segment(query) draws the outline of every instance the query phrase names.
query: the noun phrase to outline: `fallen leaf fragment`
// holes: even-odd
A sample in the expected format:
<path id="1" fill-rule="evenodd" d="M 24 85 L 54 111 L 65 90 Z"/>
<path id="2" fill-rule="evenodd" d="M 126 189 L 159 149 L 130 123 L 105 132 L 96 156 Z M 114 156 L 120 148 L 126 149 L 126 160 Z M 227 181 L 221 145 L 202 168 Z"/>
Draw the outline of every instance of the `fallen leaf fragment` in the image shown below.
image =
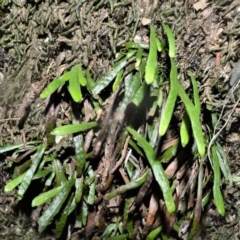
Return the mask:
<path id="1" fill-rule="evenodd" d="M 207 0 L 201 0 L 199 1 L 194 4 L 193 5 L 194 9 L 197 11 L 205 9 L 208 5 L 209 4 L 205 1 Z"/>

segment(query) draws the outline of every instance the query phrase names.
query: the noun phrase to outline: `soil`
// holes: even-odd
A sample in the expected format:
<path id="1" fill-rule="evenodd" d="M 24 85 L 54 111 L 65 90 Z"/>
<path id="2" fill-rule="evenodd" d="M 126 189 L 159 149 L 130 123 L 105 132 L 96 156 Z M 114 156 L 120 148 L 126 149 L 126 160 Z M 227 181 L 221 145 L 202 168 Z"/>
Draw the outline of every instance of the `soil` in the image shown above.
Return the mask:
<path id="1" fill-rule="evenodd" d="M 0 4 L 0 72 L 0 147 L 18 142 L 27 142 L 44 135 L 44 113 L 46 106 L 46 101 L 39 98 L 39 94 L 51 80 L 62 75 L 64 71 L 77 63 L 81 62 L 84 68 L 90 68 L 93 74 L 92 79 L 96 79 L 109 71 L 117 53 L 126 42 L 137 38 L 148 39 L 150 21 L 156 28 L 160 37 L 162 33 L 161 26 L 162 22 L 169 24 L 174 31 L 177 47 L 177 63 L 179 70 L 179 76 L 185 85 L 184 79 L 187 71 L 195 72 L 201 95 L 201 102 L 205 104 L 209 103 L 213 106 L 215 112 L 220 116 L 219 129 L 224 126 L 218 137 L 218 139 L 224 147 L 235 181 L 231 186 L 227 183 L 223 184 L 223 189 L 226 206 L 226 214 L 223 218 L 218 214 L 212 202 L 205 209 L 197 239 L 240 239 L 240 186 L 239 182 L 240 164 L 240 109 L 239 98 L 240 88 L 238 84 L 240 79 L 239 64 L 235 64 L 240 58 L 240 44 L 239 40 L 240 30 L 240 0 L 213 1 L 199 0 L 178 1 L 138 0 L 131 1 L 127 0 L 76 1 L 36 0 L 17 0 L 13 1 L 3 0 Z M 14 193 L 6 194 L 2 190 L 11 177 L 11 170 L 9 160 L 6 155 L 2 155 L 0 166 L 1 171 L 0 180 L 0 235 L 2 239 L 55 239 L 50 233 L 46 236 L 39 235 L 36 229 L 36 223 L 31 212 L 26 211 L 27 207 L 18 202 Z M 221 117 L 221 110 L 225 104 L 225 109 Z M 70 233 L 69 239 L 75 239 Z M 225 126 L 225 120 L 230 116 Z"/>

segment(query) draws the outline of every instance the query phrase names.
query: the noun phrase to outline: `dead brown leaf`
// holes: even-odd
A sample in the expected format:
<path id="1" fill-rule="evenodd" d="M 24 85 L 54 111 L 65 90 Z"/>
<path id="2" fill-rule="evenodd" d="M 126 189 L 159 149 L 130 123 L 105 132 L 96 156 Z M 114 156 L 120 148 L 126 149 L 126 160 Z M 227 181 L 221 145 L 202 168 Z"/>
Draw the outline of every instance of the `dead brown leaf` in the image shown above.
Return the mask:
<path id="1" fill-rule="evenodd" d="M 207 0 L 201 0 L 193 4 L 194 9 L 197 11 L 205 9 L 208 5 L 209 4 L 205 1 Z"/>
<path id="2" fill-rule="evenodd" d="M 150 198 L 149 210 L 145 226 L 143 229 L 142 234 L 144 236 L 146 236 L 150 230 L 154 222 L 155 218 L 157 212 L 159 207 L 156 197 L 152 194 L 151 199 Z"/>

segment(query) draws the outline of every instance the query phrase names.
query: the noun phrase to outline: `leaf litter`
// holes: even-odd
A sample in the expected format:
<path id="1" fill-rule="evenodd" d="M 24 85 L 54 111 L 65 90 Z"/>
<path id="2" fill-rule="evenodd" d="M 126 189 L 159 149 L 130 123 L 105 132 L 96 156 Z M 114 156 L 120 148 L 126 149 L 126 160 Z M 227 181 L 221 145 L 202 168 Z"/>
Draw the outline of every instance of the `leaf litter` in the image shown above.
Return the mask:
<path id="1" fill-rule="evenodd" d="M 103 1 L 94 1 L 90 4 L 83 3 L 79 5 L 64 3 L 56 5 L 55 1 L 43 1 L 39 3 L 25 5 L 22 1 L 18 3 L 4 1 L 2 5 L 1 16 L 4 20 L 0 30 L 3 34 L 1 40 L 1 52 L 4 52 L 4 64 L 0 65 L 3 76 L 1 83 L 1 145 L 19 140 L 30 141 L 43 132 L 39 126 L 39 122 L 46 106 L 37 98 L 41 90 L 35 92 L 30 85 L 35 83 L 44 86 L 52 79 L 59 76 L 65 71 L 80 61 L 86 66 L 90 66 L 92 70 L 94 79 L 110 71 L 116 49 L 123 45 L 126 41 L 136 36 L 146 40 L 148 27 L 138 27 L 135 36 L 132 35 L 137 24 L 136 17 L 147 18 L 156 23 L 164 18 L 173 28 L 175 33 L 178 53 L 177 60 L 180 70 L 181 81 L 186 82 L 186 76 L 181 70 L 190 70 L 196 72 L 198 79 L 202 79 L 199 91 L 203 91 L 201 98 L 208 104 L 212 104 L 220 113 L 227 86 L 230 72 L 222 72 L 217 65 L 217 57 L 220 52 L 220 64 L 226 65 L 238 61 L 239 57 L 235 54 L 237 34 L 239 30 L 237 24 L 239 17 L 234 10 L 228 11 L 228 1 L 216 1 L 204 7 L 198 6 L 197 13 L 192 11 L 193 3 L 167 1 L 161 5 L 161 12 L 156 11 L 155 1 L 151 4 L 146 4 L 147 1 L 136 1 L 136 5 L 132 5 L 127 1 L 122 1 L 122 6 L 112 5 Z M 108 102 L 100 115 L 103 119 L 107 116 L 112 123 L 103 127 L 104 131 L 100 132 L 96 141 L 98 148 L 105 147 L 105 159 L 98 167 L 98 172 L 103 174 L 104 181 L 98 183 L 97 189 L 104 192 L 112 185 L 111 169 L 117 164 L 114 159 L 121 144 L 117 137 L 121 131 L 121 116 L 119 121 L 115 114 L 115 102 L 114 98 Z M 151 226 L 158 226 L 160 219 L 156 212 L 162 209 L 169 227 L 173 225 L 174 218 L 168 214 L 162 202 L 156 204 L 156 197 L 153 192 L 149 195 L 148 190 L 152 181 L 150 176 L 139 192 L 136 200 L 146 220 L 146 224 L 143 230 L 143 234 L 147 234 Z M 218 216 L 213 206 L 209 205 L 210 213 L 204 218 L 203 223 L 206 228 L 205 233 L 216 237 L 222 235 L 227 238 L 234 235 L 233 221 Z M 180 182 L 176 191 L 180 193 L 190 191 L 188 207 L 194 206 L 194 196 L 191 190 L 196 179 L 196 173 L 199 166 L 195 164 L 191 166 L 183 164 L 177 173 L 177 178 Z M 107 211 L 108 205 L 99 205 L 99 209 L 88 215 L 98 216 L 96 221 L 87 221 L 87 235 L 91 236 L 97 225 L 100 232 L 107 224 L 105 215 Z M 237 208 L 230 199 L 238 200 L 237 189 L 226 187 L 227 209 L 229 219 Z M 234 115 L 228 125 L 229 132 L 221 135 L 221 141 L 224 142 L 224 135 L 234 133 L 239 130 L 234 130 L 239 122 L 238 116 Z M 228 142 L 224 147 L 232 150 L 229 155 L 229 159 L 239 158 L 237 151 L 239 143 Z M 13 119 L 24 116 L 24 132 L 20 133 Z M 69 110 L 66 104 L 62 104 L 59 114 L 64 118 L 68 114 Z M 230 97 L 227 106 L 225 116 L 228 114 L 234 101 Z M 220 26 L 224 31 L 219 31 L 218 38 L 212 39 L 213 33 Z M 239 168 L 230 161 L 234 174 L 238 176 Z M 149 196 L 149 205 L 140 203 L 144 198 L 143 194 Z M 205 15 L 204 24 L 202 24 L 201 14 L 206 14 L 206 9 L 211 9 L 210 14 Z M 121 196 L 115 203 L 115 208 L 121 204 L 123 200 Z M 16 109 L 21 109 L 21 113 L 17 117 L 14 113 Z M 4 13 L 3 8 L 11 8 L 11 13 Z M 182 224 L 181 238 L 186 233 Z M 57 61 L 64 51 L 65 57 L 58 62 Z M 54 9 L 56 14 L 51 15 L 48 9 Z M 226 232 L 220 224 L 229 226 Z M 20 233 L 12 232 L 15 237 L 22 234 L 20 229 Z M 188 153 L 183 151 L 179 154 L 186 157 Z M 81 16 L 77 14 L 76 8 L 80 8 Z M 140 10 L 132 17 L 135 8 Z M 41 11 L 47 12 L 44 19 Z M 110 208 L 110 214 L 114 213 L 114 208 Z M 75 12 L 68 17 L 68 11 Z M 218 226 L 218 233 L 212 230 Z M 126 31 L 125 21 L 129 24 Z M 167 177 L 174 176 L 172 171 Z M 31 15 L 32 21 L 27 21 Z M 116 143 L 116 145 L 109 147 L 112 143 Z M 172 137 L 169 137 L 168 141 L 172 141 Z M 133 164 L 135 159 L 130 159 L 130 160 Z M 82 43 L 79 47 L 79 38 Z M 107 131 L 111 126 L 111 132 Z M 4 198 L 3 202 L 9 201 Z M 225 20 L 223 24 L 220 19 Z M 126 183 L 130 180 L 126 178 Z M 14 19 L 9 22 L 10 18 Z M 27 27 L 27 31 L 23 30 Z"/>

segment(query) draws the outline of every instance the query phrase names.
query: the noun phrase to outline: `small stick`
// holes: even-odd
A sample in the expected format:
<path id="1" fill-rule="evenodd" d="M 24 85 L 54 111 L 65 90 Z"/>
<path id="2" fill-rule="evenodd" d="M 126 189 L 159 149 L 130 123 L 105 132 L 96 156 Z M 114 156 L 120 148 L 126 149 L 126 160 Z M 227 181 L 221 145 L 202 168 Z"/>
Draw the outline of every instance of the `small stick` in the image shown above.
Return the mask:
<path id="1" fill-rule="evenodd" d="M 0 119 L 0 123 L 3 123 L 7 121 L 17 121 L 21 118 L 8 118 L 6 119 Z"/>

